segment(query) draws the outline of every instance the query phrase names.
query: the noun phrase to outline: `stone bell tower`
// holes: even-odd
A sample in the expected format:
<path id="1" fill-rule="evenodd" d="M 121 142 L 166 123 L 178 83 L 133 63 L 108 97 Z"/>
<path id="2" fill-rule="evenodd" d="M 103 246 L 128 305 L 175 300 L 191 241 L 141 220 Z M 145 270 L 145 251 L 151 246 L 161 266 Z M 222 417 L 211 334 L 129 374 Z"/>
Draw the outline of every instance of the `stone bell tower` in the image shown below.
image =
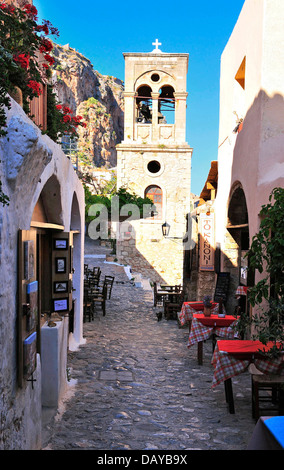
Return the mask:
<path id="1" fill-rule="evenodd" d="M 161 45 L 156 39 L 154 51 L 147 53 L 125 53 L 125 90 L 124 94 L 125 106 L 124 140 L 117 147 L 117 178 L 118 188 L 123 187 L 141 197 L 147 197 L 152 200 L 157 211 L 149 217 L 119 224 L 119 230 L 117 236 L 117 254 L 120 261 L 131 265 L 133 272 L 138 272 L 151 280 L 163 283 L 182 284 L 184 247 L 182 239 L 186 233 L 186 216 L 190 211 L 191 158 L 192 150 L 186 142 L 186 113 L 188 54 L 164 53 L 157 47 Z M 161 226 L 166 223 L 171 228 L 167 237 L 163 235 Z"/>

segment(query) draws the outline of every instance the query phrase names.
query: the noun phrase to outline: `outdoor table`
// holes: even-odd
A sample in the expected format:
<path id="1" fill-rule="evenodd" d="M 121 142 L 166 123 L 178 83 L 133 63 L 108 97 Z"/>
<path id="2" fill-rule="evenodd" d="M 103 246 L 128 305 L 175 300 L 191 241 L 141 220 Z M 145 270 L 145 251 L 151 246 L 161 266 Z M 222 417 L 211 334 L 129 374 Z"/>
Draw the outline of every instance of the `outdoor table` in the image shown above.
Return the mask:
<path id="1" fill-rule="evenodd" d="M 203 341 L 207 340 L 211 336 L 213 336 L 213 350 L 216 343 L 216 335 L 222 338 L 231 339 L 236 338 L 238 334 L 235 328 L 238 320 L 235 316 L 229 315 L 224 316 L 226 317 L 220 317 L 216 314 L 211 314 L 211 316 L 207 317 L 202 313 L 194 313 L 193 317 L 187 347 L 189 348 L 193 345 L 197 343 L 198 345 L 198 362 L 201 366 L 203 363 Z"/>
<path id="2" fill-rule="evenodd" d="M 260 417 L 256 425 L 251 439 L 248 446 L 248 450 L 284 450 L 284 416 L 276 416 L 274 417 Z"/>
<path id="3" fill-rule="evenodd" d="M 212 364 L 214 368 L 214 375 L 212 385 L 212 389 L 224 381 L 226 398 L 229 405 L 229 410 L 231 414 L 235 413 L 231 379 L 231 378 L 240 374 L 246 371 L 251 363 L 254 363 L 256 368 L 264 374 L 271 374 L 280 375 L 284 374 L 284 354 L 282 354 L 277 358 L 272 359 L 262 354 L 262 352 L 268 352 L 273 343 L 268 343 L 266 346 L 259 341 L 249 340 L 218 340 L 214 353 L 212 361 Z"/>
<path id="4" fill-rule="evenodd" d="M 178 286 L 174 285 L 160 285 L 161 290 L 164 291 L 162 290 L 169 292 L 171 292 L 175 290 Z M 160 293 L 161 293 L 160 289 L 159 292 Z"/>
<path id="5" fill-rule="evenodd" d="M 245 295 L 247 295 L 248 287 L 244 286 L 238 286 L 237 290 L 236 291 L 236 296 Z"/>
<path id="6" fill-rule="evenodd" d="M 190 327 L 193 318 L 193 314 L 199 313 L 203 311 L 204 309 L 204 305 L 202 301 L 192 301 L 190 302 L 184 302 L 182 306 L 181 312 L 178 314 L 178 318 L 181 326 L 183 326 L 187 324 L 188 323 Z M 219 309 L 219 304 L 213 301 L 212 306 L 212 314 L 214 314 L 218 313 Z M 225 309 L 223 305 L 223 313 L 225 313 Z"/>

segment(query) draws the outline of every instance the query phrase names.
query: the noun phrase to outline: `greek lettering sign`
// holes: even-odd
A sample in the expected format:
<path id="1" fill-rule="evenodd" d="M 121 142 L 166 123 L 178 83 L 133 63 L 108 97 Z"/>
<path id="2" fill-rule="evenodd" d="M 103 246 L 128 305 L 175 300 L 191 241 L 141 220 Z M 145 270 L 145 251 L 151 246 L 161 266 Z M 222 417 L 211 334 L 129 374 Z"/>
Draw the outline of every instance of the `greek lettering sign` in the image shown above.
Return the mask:
<path id="1" fill-rule="evenodd" d="M 214 271 L 215 268 L 214 261 L 214 216 L 213 215 L 200 214 L 200 230 L 199 228 L 200 235 L 200 271 Z"/>

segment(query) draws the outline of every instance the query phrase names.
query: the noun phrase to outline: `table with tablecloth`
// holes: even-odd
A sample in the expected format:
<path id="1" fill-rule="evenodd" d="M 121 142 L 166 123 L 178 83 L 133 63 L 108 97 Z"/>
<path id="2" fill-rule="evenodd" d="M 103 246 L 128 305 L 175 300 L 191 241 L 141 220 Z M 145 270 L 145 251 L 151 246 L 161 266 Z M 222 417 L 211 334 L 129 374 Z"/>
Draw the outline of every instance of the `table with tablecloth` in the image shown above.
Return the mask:
<path id="1" fill-rule="evenodd" d="M 223 338 L 232 339 L 238 337 L 238 333 L 236 329 L 237 322 L 237 318 L 231 315 L 225 315 L 224 317 L 220 317 L 216 314 L 211 314 L 211 316 L 207 317 L 202 313 L 194 313 L 193 315 L 190 333 L 187 345 L 189 349 L 194 344 L 198 343 L 198 360 L 199 364 L 202 364 L 203 358 L 203 351 L 202 353 L 203 346 L 203 342 L 213 336 L 213 347 L 215 344 L 215 337 L 217 336 Z"/>
<path id="2" fill-rule="evenodd" d="M 247 293 L 247 292 L 249 288 L 245 286 L 241 286 L 243 285 L 239 286 L 238 287 L 236 291 L 236 296 L 245 295 L 246 297 Z"/>
<path id="3" fill-rule="evenodd" d="M 178 317 L 181 326 L 185 326 L 188 322 L 190 324 L 193 318 L 193 314 L 199 313 L 203 311 L 204 309 L 204 305 L 202 301 L 193 301 L 189 302 L 184 302 L 182 306 L 181 312 L 179 312 Z M 219 303 L 213 302 L 212 305 L 212 314 L 217 314 L 219 311 Z M 226 313 L 225 309 L 223 304 L 222 313 Z"/>
<path id="4" fill-rule="evenodd" d="M 214 368 L 214 372 L 212 386 L 214 388 L 224 381 L 226 393 L 230 393 L 230 412 L 234 414 L 234 409 L 231 385 L 231 378 L 240 374 L 246 371 L 251 363 L 254 363 L 255 367 L 262 373 L 267 374 L 284 375 L 284 354 L 280 354 L 277 358 L 272 358 L 266 354 L 271 348 L 274 343 L 269 343 L 265 345 L 259 341 L 249 340 L 218 340 L 215 349 L 212 360 L 212 364 Z"/>

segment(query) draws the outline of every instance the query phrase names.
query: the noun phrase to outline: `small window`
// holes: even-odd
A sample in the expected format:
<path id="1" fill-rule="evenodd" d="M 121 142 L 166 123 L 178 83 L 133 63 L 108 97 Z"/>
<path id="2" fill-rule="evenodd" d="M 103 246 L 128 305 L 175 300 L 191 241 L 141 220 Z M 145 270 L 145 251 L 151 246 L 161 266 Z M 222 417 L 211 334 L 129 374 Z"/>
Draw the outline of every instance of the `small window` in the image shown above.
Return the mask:
<path id="1" fill-rule="evenodd" d="M 245 56 L 241 64 L 235 77 L 236 80 L 244 90 L 245 88 L 245 82 L 246 64 L 246 58 Z"/>
<path id="2" fill-rule="evenodd" d="M 150 161 L 147 166 L 148 171 L 151 173 L 155 174 L 159 172 L 161 168 L 161 164 L 157 161 Z"/>
<path id="3" fill-rule="evenodd" d="M 156 220 L 160 220 L 162 219 L 163 199 L 163 195 L 162 190 L 159 186 L 153 185 L 152 185 L 145 189 L 145 197 L 146 197 L 152 200 L 155 207 L 156 211 L 152 218 Z"/>
<path id="4" fill-rule="evenodd" d="M 155 73 L 153 73 L 151 77 L 151 79 L 153 82 L 157 82 L 161 79 L 160 78 L 159 74 Z"/>

